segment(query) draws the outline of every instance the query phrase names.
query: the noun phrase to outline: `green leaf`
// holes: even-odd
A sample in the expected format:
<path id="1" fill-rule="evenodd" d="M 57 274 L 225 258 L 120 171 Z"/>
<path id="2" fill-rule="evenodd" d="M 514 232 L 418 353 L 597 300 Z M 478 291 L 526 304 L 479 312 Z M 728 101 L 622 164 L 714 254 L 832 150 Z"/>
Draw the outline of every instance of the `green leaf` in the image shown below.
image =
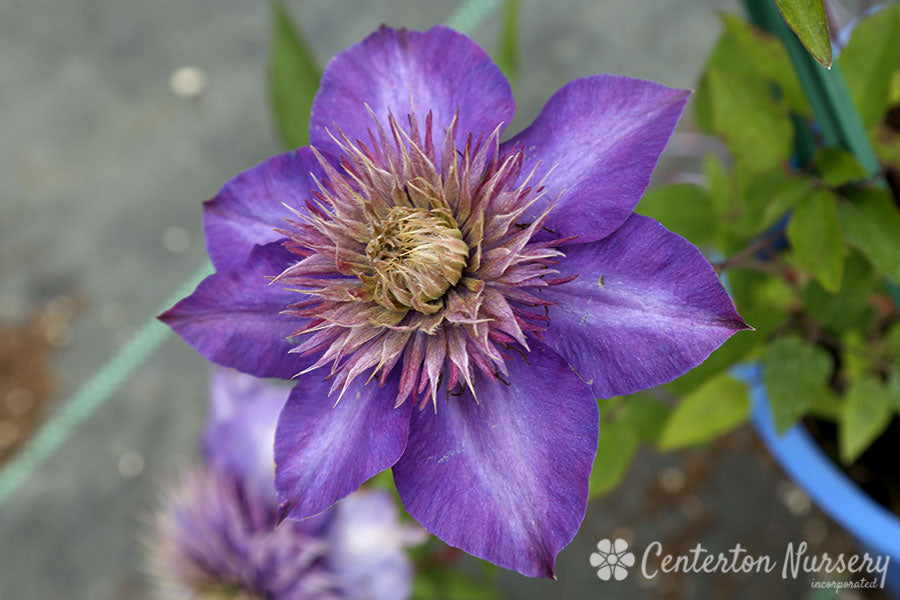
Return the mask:
<path id="1" fill-rule="evenodd" d="M 711 201 L 719 217 L 730 218 L 736 209 L 735 197 L 733 181 L 727 169 L 720 158 L 715 153 L 709 153 L 703 159 L 702 168 Z"/>
<path id="2" fill-rule="evenodd" d="M 776 84 L 780 93 L 794 112 L 804 115 L 811 115 L 811 109 L 785 47 L 777 37 L 755 26 L 735 15 L 725 13 L 720 16 L 725 26 L 725 35 L 731 38 L 744 59 L 751 63 L 758 76 L 766 78 Z"/>
<path id="3" fill-rule="evenodd" d="M 762 171 L 786 162 L 791 153 L 793 141 L 793 128 L 788 116 L 787 107 L 773 98 L 765 81 L 752 80 L 714 69 L 707 73 L 713 129 L 724 138 L 729 150 L 752 169 Z"/>
<path id="4" fill-rule="evenodd" d="M 281 0 L 274 0 L 272 4 L 274 27 L 270 50 L 269 75 L 269 94 L 273 117 L 277 133 L 285 147 L 294 148 L 308 144 L 308 125 L 313 99 L 318 87 L 321 73 L 315 58 L 299 32 L 294 26 L 288 10 Z"/>
<path id="5" fill-rule="evenodd" d="M 838 210 L 840 222 L 847 243 L 858 249 L 880 270 L 895 282 L 900 282 L 900 212 L 887 191 L 873 189 L 857 190 L 850 195 L 850 200 L 840 202 Z"/>
<path id="6" fill-rule="evenodd" d="M 743 168 L 738 168 L 741 216 L 735 228 L 737 232 L 744 236 L 752 236 L 765 230 L 798 204 L 802 198 L 812 192 L 813 184 L 809 178 L 788 175 L 781 166 L 766 172 L 756 172 Z"/>
<path id="7" fill-rule="evenodd" d="M 840 289 L 843 270 L 843 241 L 837 215 L 836 200 L 831 191 L 820 189 L 804 197 L 798 204 L 787 230 L 788 235 L 799 263 L 813 274 L 826 290 L 836 293 Z"/>
<path id="8" fill-rule="evenodd" d="M 869 377 L 851 384 L 843 404 L 840 417 L 839 443 L 841 458 L 844 463 L 852 464 L 886 428 L 891 418 L 893 406 L 892 394 L 885 385 L 873 377 Z"/>
<path id="9" fill-rule="evenodd" d="M 603 494 L 614 488 L 624 476 L 638 446 L 638 436 L 627 423 L 621 420 L 617 420 L 611 423 L 601 422 L 599 429 L 598 448 L 590 478 L 590 494 L 592 498 Z"/>
<path id="10" fill-rule="evenodd" d="M 851 153 L 838 148 L 828 147 L 820 149 L 815 159 L 815 163 L 823 180 L 831 187 L 839 187 L 851 182 L 866 179 L 868 175 L 865 169 Z"/>
<path id="11" fill-rule="evenodd" d="M 867 260 L 854 250 L 846 259 L 841 289 L 836 295 L 827 291 L 816 281 L 810 281 L 803 293 L 803 304 L 807 312 L 830 331 L 840 334 L 855 327 L 866 327 L 874 313 L 867 300 L 874 288 L 876 281 L 875 273 Z"/>
<path id="12" fill-rule="evenodd" d="M 815 396 L 813 403 L 810 407 L 807 414 L 810 416 L 834 422 L 838 422 L 840 418 L 840 414 L 842 406 L 841 399 L 833 389 L 827 386 L 822 388 L 821 393 Z"/>
<path id="13" fill-rule="evenodd" d="M 842 337 L 842 348 L 841 357 L 843 370 L 846 378 L 851 381 L 863 379 L 871 370 L 872 365 L 867 349 L 868 345 L 862 333 L 858 330 L 849 330 Z"/>
<path id="14" fill-rule="evenodd" d="M 900 8 L 895 5 L 886 8 L 861 21 L 853 32 L 849 42 L 839 58 L 839 63 L 854 104 L 865 127 L 868 128 L 880 121 L 888 105 L 892 75 L 900 58 Z"/>
<path id="15" fill-rule="evenodd" d="M 625 399 L 619 419 L 630 428 L 641 442 L 655 443 L 659 437 L 670 412 L 669 407 L 660 400 L 647 393 L 640 393 L 629 396 Z"/>
<path id="16" fill-rule="evenodd" d="M 775 0 L 778 7 L 786 23 L 794 32 L 807 50 L 819 63 L 828 68 L 832 65 L 832 53 L 823 0 Z"/>
<path id="17" fill-rule="evenodd" d="M 786 215 L 788 211 L 794 208 L 802 199 L 813 191 L 813 183 L 809 178 L 801 177 L 786 177 L 773 191 L 760 220 L 759 231 L 765 230 Z"/>
<path id="18" fill-rule="evenodd" d="M 797 337 L 790 336 L 779 338 L 767 348 L 763 357 L 764 381 L 775 425 L 779 433 L 783 433 L 808 412 L 822 393 L 833 369 L 831 356 L 821 347 L 807 343 Z"/>
<path id="19" fill-rule="evenodd" d="M 705 443 L 743 423 L 749 414 L 749 399 L 745 385 L 726 374 L 721 374 L 711 379 L 695 391 L 683 398 L 680 404 L 674 408 L 660 436 L 659 447 L 665 450 L 697 444 Z"/>
<path id="20" fill-rule="evenodd" d="M 653 189 L 644 196 L 635 210 L 640 214 L 654 218 L 672 231 L 684 237 L 696 245 L 704 245 L 714 241 L 718 222 L 714 213 L 711 197 L 705 188 L 692 184 L 674 184 Z"/>
<path id="21" fill-rule="evenodd" d="M 519 0 L 505 0 L 504 4 L 499 45 L 495 59 L 495 62 L 508 79 L 512 88 L 515 88 L 518 77 L 519 63 Z"/>

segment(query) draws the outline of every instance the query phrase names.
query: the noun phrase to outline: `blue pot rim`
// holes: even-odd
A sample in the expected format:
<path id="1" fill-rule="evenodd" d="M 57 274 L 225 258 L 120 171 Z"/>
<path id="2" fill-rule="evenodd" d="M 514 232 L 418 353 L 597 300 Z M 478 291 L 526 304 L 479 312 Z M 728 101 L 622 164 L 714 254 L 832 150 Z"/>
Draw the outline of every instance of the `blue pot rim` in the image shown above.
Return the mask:
<path id="1" fill-rule="evenodd" d="M 805 490 L 817 505 L 852 534 L 861 543 L 875 553 L 889 555 L 900 562 L 900 517 L 892 513 L 872 499 L 841 471 L 810 436 L 804 427 L 796 425 L 783 435 L 779 435 L 775 428 L 762 379 L 762 366 L 755 364 L 736 367 L 735 374 L 749 384 L 752 403 L 752 421 L 760 437 L 781 466 L 796 483 Z"/>

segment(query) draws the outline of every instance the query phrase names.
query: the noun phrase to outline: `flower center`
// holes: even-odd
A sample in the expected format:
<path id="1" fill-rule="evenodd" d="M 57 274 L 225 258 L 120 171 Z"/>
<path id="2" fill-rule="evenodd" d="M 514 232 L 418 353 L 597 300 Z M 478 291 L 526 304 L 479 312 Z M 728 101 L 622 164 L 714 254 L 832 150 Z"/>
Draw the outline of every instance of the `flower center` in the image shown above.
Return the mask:
<path id="1" fill-rule="evenodd" d="M 466 265 L 469 249 L 450 211 L 444 208 L 414 208 L 394 205 L 373 227 L 373 236 L 365 248 L 372 274 L 359 276 L 372 292 L 375 302 L 388 309 L 403 312 L 411 308 L 425 314 L 432 314 L 442 309 L 444 293 L 458 282 Z"/>

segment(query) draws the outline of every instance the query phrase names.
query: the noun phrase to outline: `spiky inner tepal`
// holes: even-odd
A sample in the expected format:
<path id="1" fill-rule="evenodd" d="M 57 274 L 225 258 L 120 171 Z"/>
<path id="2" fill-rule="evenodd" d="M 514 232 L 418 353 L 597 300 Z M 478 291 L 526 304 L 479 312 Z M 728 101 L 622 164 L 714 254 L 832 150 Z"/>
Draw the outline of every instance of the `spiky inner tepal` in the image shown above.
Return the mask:
<path id="1" fill-rule="evenodd" d="M 539 337 L 548 320 L 546 307 L 552 304 L 539 296 L 538 288 L 568 282 L 553 278 L 553 265 L 563 254 L 555 248 L 562 242 L 544 227 L 550 207 L 530 222 L 522 222 L 525 211 L 543 194 L 540 183 L 531 183 L 531 175 L 520 178 L 524 156 L 520 149 L 500 155 L 498 130 L 474 140 L 471 133 L 464 149 L 455 147 L 457 118 L 446 127 L 442 149 L 433 144 L 431 113 L 422 130 L 412 114 L 406 130 L 391 116 L 389 132 L 376 124 L 368 142 L 335 136 L 342 153 L 339 169 L 315 152 L 326 175 L 307 202 L 308 214 L 297 212 L 300 220 L 288 219 L 286 247 L 303 258 L 274 280 L 311 296 L 287 309 L 286 313 L 309 320 L 294 335 L 304 334 L 294 352 L 322 356 L 307 371 L 330 365 L 331 391 L 341 390 L 361 374 L 384 382 L 394 367 L 402 369 L 396 401 L 435 399 L 442 382 L 449 393 L 467 388 L 475 395 L 474 374 L 476 368 L 493 381 L 505 381 L 505 361 L 518 345 L 527 350 L 526 333 Z M 532 240 L 543 229 L 545 241 Z"/>

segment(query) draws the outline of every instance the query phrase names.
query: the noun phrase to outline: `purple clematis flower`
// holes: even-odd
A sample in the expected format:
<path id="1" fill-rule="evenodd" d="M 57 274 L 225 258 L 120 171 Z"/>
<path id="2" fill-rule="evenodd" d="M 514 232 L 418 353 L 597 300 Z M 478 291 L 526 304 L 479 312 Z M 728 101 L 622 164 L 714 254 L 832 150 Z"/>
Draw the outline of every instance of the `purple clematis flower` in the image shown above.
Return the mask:
<path id="1" fill-rule="evenodd" d="M 627 394 L 669 381 L 696 366 L 736 331 L 747 328 L 707 261 L 693 245 L 651 219 L 632 214 L 687 101 L 688 92 L 626 77 L 599 75 L 576 80 L 556 92 L 530 127 L 502 143 L 501 137 L 515 110 L 508 82 L 486 53 L 468 38 L 441 25 L 422 33 L 385 27 L 336 56 L 326 69 L 310 115 L 311 145 L 268 160 L 231 180 L 203 209 L 208 250 L 217 272 L 160 318 L 209 360 L 261 377 L 298 378 L 279 420 L 275 441 L 276 489 L 283 516 L 299 520 L 322 512 L 379 472 L 390 467 L 407 511 L 437 537 L 472 554 L 529 576 L 553 577 L 556 554 L 573 538 L 584 516 L 598 433 L 597 397 Z"/>
<path id="2" fill-rule="evenodd" d="M 391 497 L 383 490 L 358 491 L 334 509 L 310 520 L 285 522 L 278 527 L 279 515 L 274 488 L 273 442 L 278 415 L 287 400 L 290 387 L 272 385 L 227 369 L 216 369 L 211 379 L 208 421 L 202 436 L 205 464 L 186 473 L 179 484 L 168 490 L 154 519 L 154 530 L 149 543 L 151 572 L 170 598 L 271 598 L 275 600 L 403 600 L 411 595 L 413 569 L 404 547 L 424 541 L 426 533 L 417 526 L 401 523 Z"/>

